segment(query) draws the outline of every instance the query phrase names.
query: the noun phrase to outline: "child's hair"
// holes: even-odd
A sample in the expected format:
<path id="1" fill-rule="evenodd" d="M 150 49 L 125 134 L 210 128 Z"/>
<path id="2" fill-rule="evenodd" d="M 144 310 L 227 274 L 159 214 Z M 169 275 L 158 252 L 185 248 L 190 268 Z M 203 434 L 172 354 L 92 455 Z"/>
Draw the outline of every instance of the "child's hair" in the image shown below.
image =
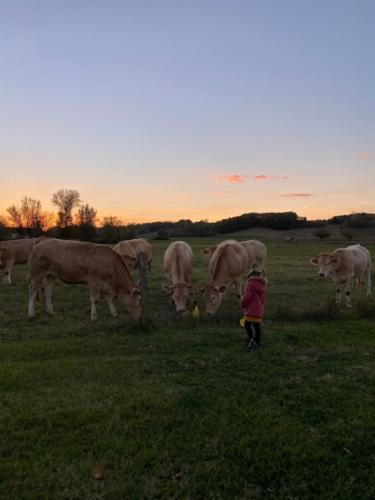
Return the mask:
<path id="1" fill-rule="evenodd" d="M 264 269 L 261 271 L 259 271 L 255 269 L 253 269 L 247 276 L 247 278 L 254 277 L 265 277 L 265 273 Z"/>

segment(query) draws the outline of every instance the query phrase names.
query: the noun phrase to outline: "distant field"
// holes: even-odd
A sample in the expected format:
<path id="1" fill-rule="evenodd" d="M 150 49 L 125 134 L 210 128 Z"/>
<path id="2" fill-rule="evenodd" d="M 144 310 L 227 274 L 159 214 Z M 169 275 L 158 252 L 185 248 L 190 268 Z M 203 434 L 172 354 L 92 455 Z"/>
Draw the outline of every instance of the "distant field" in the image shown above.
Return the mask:
<path id="1" fill-rule="evenodd" d="M 264 234 L 269 249 L 267 304 L 262 349 L 255 352 L 246 352 L 244 331 L 237 325 L 241 315 L 236 298 L 231 296 L 213 320 L 176 319 L 169 307 L 167 295 L 160 289 L 165 280 L 161 264 L 163 252 L 169 242 L 154 241 L 154 263 L 149 277 L 150 291 L 149 327 L 144 331 L 132 323 L 124 311 L 119 319 L 112 319 L 104 301 L 99 306 L 97 323 L 90 322 L 87 287 L 57 284 L 54 296 L 56 316 L 50 319 L 39 304 L 35 321 L 26 318 L 27 301 L 26 268 L 18 267 L 13 287 L 0 286 L 0 383 L 1 399 L 0 426 L 3 431 L 0 446 L 0 497 L 6 499 L 227 498 L 345 498 L 372 499 L 375 495 L 375 300 L 366 298 L 361 289 L 353 293 L 354 310 L 348 311 L 334 303 L 335 291 L 328 281 L 318 279 L 316 269 L 307 263 L 311 255 L 337 247 L 334 243 L 300 239 L 291 244 Z M 199 251 L 223 238 L 190 240 L 196 255 L 194 277 L 196 286 L 204 286 L 208 280 L 207 261 Z M 94 479 L 89 472 L 96 465 L 102 472 L 102 479 Z M 375 246 L 369 246 L 373 259 L 375 263 Z"/>

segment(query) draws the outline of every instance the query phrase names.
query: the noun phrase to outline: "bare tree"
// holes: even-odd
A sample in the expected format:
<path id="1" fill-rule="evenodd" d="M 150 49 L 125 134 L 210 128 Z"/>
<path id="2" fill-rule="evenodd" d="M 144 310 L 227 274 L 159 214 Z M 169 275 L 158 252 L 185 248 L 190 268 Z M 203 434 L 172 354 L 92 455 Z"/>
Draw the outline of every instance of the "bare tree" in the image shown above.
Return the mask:
<path id="1" fill-rule="evenodd" d="M 96 229 L 95 225 L 97 217 L 97 211 L 86 203 L 80 206 L 76 215 L 76 222 L 79 227 L 79 237 L 84 240 L 89 241 L 95 238 L 96 234 Z"/>
<path id="2" fill-rule="evenodd" d="M 66 228 L 72 224 L 73 220 L 72 212 L 75 207 L 79 205 L 80 201 L 80 195 L 77 190 L 65 189 L 61 189 L 52 195 L 52 202 L 58 209 L 58 214 L 57 225 L 62 228 Z"/>
<path id="3" fill-rule="evenodd" d="M 121 227 L 123 223 L 122 220 L 114 216 L 109 215 L 109 216 L 103 218 L 102 222 L 101 235 L 102 241 L 108 243 L 117 243 L 121 238 Z"/>
<path id="4" fill-rule="evenodd" d="M 22 228 L 23 227 L 22 222 L 22 217 L 20 211 L 20 209 L 15 205 L 13 205 L 9 207 L 8 206 L 7 211 L 9 215 L 10 222 L 15 225 L 14 226 L 18 228 Z"/>
<path id="5" fill-rule="evenodd" d="M 93 208 L 95 207 L 91 207 L 86 203 L 87 204 L 83 204 L 78 208 L 77 217 L 77 223 L 82 226 L 84 225 L 89 226 L 95 226 L 96 221 L 97 217 L 97 211 Z"/>
<path id="6" fill-rule="evenodd" d="M 11 221 L 16 227 L 20 229 L 24 229 L 30 236 L 34 229 L 35 230 L 40 230 L 41 226 L 41 219 L 42 215 L 41 208 L 41 204 L 40 200 L 34 199 L 30 197 L 24 196 L 21 201 L 20 208 L 15 205 L 10 206 L 7 210 Z"/>

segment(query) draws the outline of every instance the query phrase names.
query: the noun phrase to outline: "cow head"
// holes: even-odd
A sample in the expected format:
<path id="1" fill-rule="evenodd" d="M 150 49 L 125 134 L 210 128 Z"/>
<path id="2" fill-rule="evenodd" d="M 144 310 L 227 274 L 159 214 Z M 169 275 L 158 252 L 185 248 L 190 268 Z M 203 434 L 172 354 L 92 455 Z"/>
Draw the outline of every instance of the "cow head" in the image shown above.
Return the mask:
<path id="1" fill-rule="evenodd" d="M 219 307 L 223 299 L 223 297 L 227 287 L 225 285 L 219 287 L 210 285 L 202 289 L 203 295 L 204 293 L 205 309 L 207 314 L 211 315 L 215 314 Z"/>
<path id="2" fill-rule="evenodd" d="M 202 255 L 208 256 L 210 259 L 213 253 L 217 248 L 217 246 L 212 246 L 210 247 L 205 248 L 201 251 Z"/>
<path id="3" fill-rule="evenodd" d="M 135 286 L 131 290 L 127 292 L 123 291 L 118 294 L 120 300 L 127 309 L 131 315 L 135 320 L 139 320 L 141 316 L 142 311 L 141 302 L 141 293 L 139 287 Z"/>
<path id="4" fill-rule="evenodd" d="M 187 307 L 187 303 L 191 295 L 192 286 L 185 283 L 178 283 L 173 285 L 163 285 L 162 288 L 169 293 L 175 305 L 177 312 L 182 313 L 186 311 Z"/>
<path id="5" fill-rule="evenodd" d="M 324 253 L 317 256 L 311 258 L 309 262 L 313 265 L 319 266 L 318 269 L 318 275 L 321 277 L 330 277 L 334 275 L 337 270 L 339 265 L 340 265 L 341 257 L 340 253 L 334 252 L 332 253 Z"/>

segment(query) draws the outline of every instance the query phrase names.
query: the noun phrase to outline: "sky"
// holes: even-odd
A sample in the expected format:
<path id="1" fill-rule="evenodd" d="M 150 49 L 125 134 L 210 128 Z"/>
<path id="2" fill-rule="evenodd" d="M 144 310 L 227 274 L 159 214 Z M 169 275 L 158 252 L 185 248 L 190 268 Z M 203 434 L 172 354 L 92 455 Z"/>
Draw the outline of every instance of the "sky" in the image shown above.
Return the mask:
<path id="1" fill-rule="evenodd" d="M 6 215 L 6 208 L 26 195 L 40 199 L 45 209 L 52 211 L 51 194 L 63 187 L 79 190 L 82 200 L 97 208 L 99 216 L 116 215 L 126 222 L 188 219 L 213 221 L 247 212 L 292 211 L 312 219 L 357 211 L 375 212 L 375 2 L 371 0 L 147 0 L 122 1 L 70 0 L 0 0 L 0 215 Z"/>

